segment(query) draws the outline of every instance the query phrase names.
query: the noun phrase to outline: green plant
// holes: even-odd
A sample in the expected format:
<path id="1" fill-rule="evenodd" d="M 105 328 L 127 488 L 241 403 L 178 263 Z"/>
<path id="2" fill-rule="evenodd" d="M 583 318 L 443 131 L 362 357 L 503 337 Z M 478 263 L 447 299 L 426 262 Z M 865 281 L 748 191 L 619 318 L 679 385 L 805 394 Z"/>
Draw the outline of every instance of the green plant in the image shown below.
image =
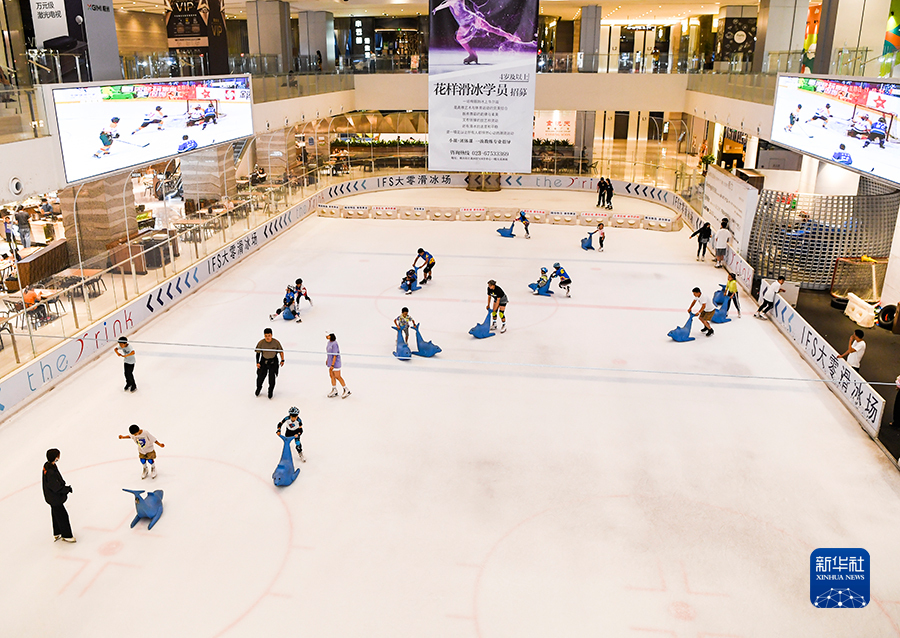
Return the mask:
<path id="1" fill-rule="evenodd" d="M 701 157 L 700 160 L 704 165 L 705 166 L 707 166 L 715 162 L 715 155 L 711 154 L 707 154 L 707 155 Z"/>

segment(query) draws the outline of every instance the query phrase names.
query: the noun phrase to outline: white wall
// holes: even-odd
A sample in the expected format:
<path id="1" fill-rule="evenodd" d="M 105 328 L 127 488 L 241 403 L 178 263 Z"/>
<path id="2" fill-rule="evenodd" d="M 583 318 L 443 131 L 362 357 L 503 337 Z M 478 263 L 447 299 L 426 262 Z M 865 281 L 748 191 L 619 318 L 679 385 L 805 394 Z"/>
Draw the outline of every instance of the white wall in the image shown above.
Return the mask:
<path id="1" fill-rule="evenodd" d="M 766 139 L 771 138 L 771 127 L 773 115 L 773 106 L 749 102 L 692 91 L 686 91 L 684 112 L 707 120 L 719 123 L 742 131 L 748 134 Z M 660 77 L 654 74 L 649 77 Z"/>
<path id="2" fill-rule="evenodd" d="M 815 193 L 823 195 L 857 195 L 860 175 L 840 167 L 824 162 L 820 162 L 818 168 L 818 173 L 815 186 Z"/>
<path id="3" fill-rule="evenodd" d="M 254 132 L 263 133 L 268 130 L 272 131 L 321 118 L 357 110 L 357 106 L 354 91 L 342 91 L 318 95 L 253 104 Z"/>
<path id="4" fill-rule="evenodd" d="M 11 202 L 31 196 L 54 191 L 65 185 L 65 181 L 58 138 L 53 136 L 3 144 L 0 154 L 0 202 Z M 25 190 L 21 195 L 14 195 L 10 190 L 10 180 L 18 177 L 23 183 Z"/>
<path id="5" fill-rule="evenodd" d="M 764 189 L 769 190 L 792 192 L 798 192 L 800 183 L 800 171 L 790 171 L 766 169 L 758 169 L 765 177 Z"/>
<path id="6" fill-rule="evenodd" d="M 897 223 L 890 251 L 888 266 L 883 287 L 881 300 L 882 304 L 900 304 L 900 215 L 898 215 Z"/>

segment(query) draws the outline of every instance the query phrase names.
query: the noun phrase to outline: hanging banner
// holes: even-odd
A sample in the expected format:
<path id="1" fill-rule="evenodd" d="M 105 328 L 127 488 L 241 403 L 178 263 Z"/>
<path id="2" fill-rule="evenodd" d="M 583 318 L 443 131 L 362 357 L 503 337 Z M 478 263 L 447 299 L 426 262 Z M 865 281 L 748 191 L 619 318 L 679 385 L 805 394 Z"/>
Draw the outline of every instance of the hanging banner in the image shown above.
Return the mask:
<path id="1" fill-rule="evenodd" d="M 165 0 L 167 37 L 169 50 L 187 49 L 207 57 L 208 72 L 213 75 L 229 74 L 227 46 L 227 38 L 223 13 L 224 2 L 217 0 Z"/>
<path id="2" fill-rule="evenodd" d="M 431 13 L 429 59 L 429 169 L 437 170 L 530 173 L 535 91 L 537 0 L 497 0 L 480 6 L 460 0 L 430 0 Z"/>

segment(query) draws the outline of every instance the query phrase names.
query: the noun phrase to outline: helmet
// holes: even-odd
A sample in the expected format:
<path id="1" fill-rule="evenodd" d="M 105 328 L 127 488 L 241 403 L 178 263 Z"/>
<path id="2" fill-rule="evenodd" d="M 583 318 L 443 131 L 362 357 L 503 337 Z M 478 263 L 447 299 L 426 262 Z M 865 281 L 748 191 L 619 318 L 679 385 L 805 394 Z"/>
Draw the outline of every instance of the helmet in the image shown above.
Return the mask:
<path id="1" fill-rule="evenodd" d="M 117 343 L 124 344 L 128 342 L 127 337 L 123 336 L 120 336 L 117 341 Z"/>
<path id="2" fill-rule="evenodd" d="M 160 111 L 162 110 L 162 107 L 161 106 L 157 106 L 156 105 L 155 110 Z"/>
<path id="3" fill-rule="evenodd" d="M 489 286 L 492 285 L 496 285 L 496 281 L 492 279 L 487 282 L 488 287 Z"/>
<path id="4" fill-rule="evenodd" d="M 560 263 L 557 262 L 553 264 L 553 268 L 557 269 L 560 268 Z"/>
<path id="5" fill-rule="evenodd" d="M 541 273 L 546 273 L 548 272 L 547 268 L 543 267 L 541 269 Z"/>
<path id="6" fill-rule="evenodd" d="M 291 416 L 298 416 L 299 418 L 300 412 L 299 408 L 295 407 L 291 407 L 289 410 L 288 414 Z"/>
<path id="7" fill-rule="evenodd" d="M 409 275 L 413 275 L 415 274 L 415 270 L 413 269 L 409 269 L 406 274 Z"/>
<path id="8" fill-rule="evenodd" d="M 117 123 L 121 120 L 120 119 L 119 117 L 113 117 L 112 119 L 111 117 L 111 122 L 116 123 Z"/>

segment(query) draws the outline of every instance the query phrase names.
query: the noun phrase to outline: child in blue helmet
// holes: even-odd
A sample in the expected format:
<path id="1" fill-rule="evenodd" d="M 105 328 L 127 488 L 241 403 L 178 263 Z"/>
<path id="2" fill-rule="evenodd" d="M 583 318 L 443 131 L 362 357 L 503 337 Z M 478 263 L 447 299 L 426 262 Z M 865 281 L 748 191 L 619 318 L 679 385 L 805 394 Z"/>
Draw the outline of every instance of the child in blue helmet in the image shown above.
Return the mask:
<path id="1" fill-rule="evenodd" d="M 520 211 L 517 221 L 519 221 L 523 224 L 525 231 L 526 235 L 526 239 L 530 239 L 530 235 L 529 230 L 530 221 L 526 215 L 524 211 Z"/>
<path id="2" fill-rule="evenodd" d="M 563 269 L 558 262 L 553 264 L 554 271 L 551 273 L 550 278 L 559 277 L 560 281 L 558 283 L 559 288 L 566 290 L 566 297 L 570 297 L 570 286 L 572 282 L 571 278 L 568 275 L 564 268 Z"/>
<path id="3" fill-rule="evenodd" d="M 286 288 L 285 295 L 283 299 L 282 306 L 269 316 L 270 320 L 275 320 L 276 317 L 282 316 L 285 310 L 290 310 L 293 315 L 297 316 L 297 322 L 302 322 L 299 316 L 295 305 L 296 297 L 295 289 L 290 284 Z"/>
<path id="4" fill-rule="evenodd" d="M 539 289 L 545 285 L 549 279 L 548 273 L 548 269 L 542 266 L 541 270 L 541 274 L 538 280 L 534 285 L 536 286 L 533 290 L 533 294 L 537 295 Z"/>

